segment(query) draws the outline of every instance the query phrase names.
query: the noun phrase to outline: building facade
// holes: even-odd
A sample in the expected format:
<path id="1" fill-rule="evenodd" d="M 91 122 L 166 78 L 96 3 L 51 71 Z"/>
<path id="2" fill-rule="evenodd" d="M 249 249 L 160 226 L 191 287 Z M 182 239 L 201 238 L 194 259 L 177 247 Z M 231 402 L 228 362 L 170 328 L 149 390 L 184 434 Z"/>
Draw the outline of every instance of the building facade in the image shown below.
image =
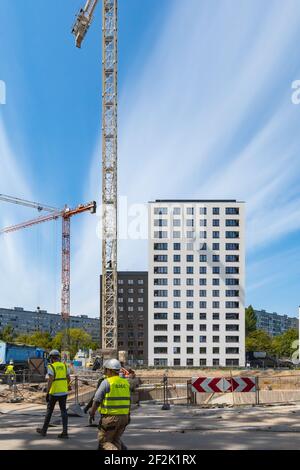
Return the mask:
<path id="1" fill-rule="evenodd" d="M 233 200 L 157 200 L 149 203 L 149 306 L 148 310 L 149 344 L 148 353 L 150 366 L 200 367 L 205 366 L 245 366 L 245 264 L 244 203 Z"/>
<path id="2" fill-rule="evenodd" d="M 144 271 L 118 271 L 118 350 L 127 352 L 129 365 L 147 365 L 148 361 L 148 273 Z M 100 290 L 102 295 L 102 282 L 100 282 L 101 287 Z M 102 309 L 102 302 L 100 302 L 101 307 Z"/>
<path id="3" fill-rule="evenodd" d="M 274 312 L 272 313 L 267 312 L 264 310 L 254 310 L 256 317 L 257 321 L 256 328 L 262 330 L 266 331 L 270 336 L 276 336 L 280 335 L 290 329 L 299 329 L 299 319 L 295 317 L 290 317 L 286 315 L 281 315 Z"/>
<path id="4" fill-rule="evenodd" d="M 50 333 L 52 337 L 56 335 L 59 332 L 63 330 L 63 322 L 60 314 L 51 314 L 44 310 L 29 311 L 19 307 L 15 307 L 14 309 L 8 309 L 0 308 L 0 330 L 1 330 L 8 325 L 12 326 L 16 334 L 20 334 L 24 333 L 29 334 L 38 331 L 45 331 Z M 70 328 L 78 328 L 82 329 L 92 336 L 93 341 L 98 342 L 100 341 L 100 322 L 98 318 L 91 318 L 86 315 L 79 316 L 70 316 Z"/>

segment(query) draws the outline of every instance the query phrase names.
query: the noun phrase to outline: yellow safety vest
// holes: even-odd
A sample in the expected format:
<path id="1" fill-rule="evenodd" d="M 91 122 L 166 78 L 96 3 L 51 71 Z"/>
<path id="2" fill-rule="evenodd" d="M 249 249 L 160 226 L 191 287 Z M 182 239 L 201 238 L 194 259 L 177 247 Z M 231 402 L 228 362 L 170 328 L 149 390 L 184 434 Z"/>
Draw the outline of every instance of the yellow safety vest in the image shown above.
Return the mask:
<path id="1" fill-rule="evenodd" d="M 15 375 L 14 366 L 12 365 L 7 365 L 5 372 L 5 374 L 10 375 Z"/>
<path id="2" fill-rule="evenodd" d="M 67 370 L 67 365 L 61 362 L 55 362 L 53 363 L 48 365 L 52 370 L 54 374 L 54 379 L 51 386 L 49 393 L 50 394 L 52 395 L 60 393 L 67 393 L 68 391 Z"/>
<path id="3" fill-rule="evenodd" d="M 105 415 L 128 415 L 130 412 L 130 387 L 129 382 L 125 379 L 118 376 L 114 376 L 106 379 L 109 383 L 110 387 L 110 392 L 106 394 L 101 405 L 98 410 L 100 414 Z"/>

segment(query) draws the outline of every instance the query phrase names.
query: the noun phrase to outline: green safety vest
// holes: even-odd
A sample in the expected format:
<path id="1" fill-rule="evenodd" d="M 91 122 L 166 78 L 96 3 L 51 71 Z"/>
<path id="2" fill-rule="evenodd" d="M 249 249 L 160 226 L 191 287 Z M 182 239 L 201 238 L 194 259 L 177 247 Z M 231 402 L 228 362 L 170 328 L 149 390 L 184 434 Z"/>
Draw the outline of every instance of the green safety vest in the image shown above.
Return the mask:
<path id="1" fill-rule="evenodd" d="M 5 374 L 15 375 L 14 366 L 12 365 L 7 365 L 5 372 Z"/>
<path id="2" fill-rule="evenodd" d="M 118 376 L 114 376 L 106 379 L 109 383 L 110 387 L 110 392 L 106 394 L 98 410 L 100 414 L 105 415 L 128 415 L 130 412 L 130 387 L 129 382 L 125 379 Z"/>
<path id="3" fill-rule="evenodd" d="M 55 362 L 53 363 L 48 365 L 52 370 L 54 374 L 54 379 L 51 386 L 49 393 L 49 394 L 53 395 L 59 393 L 67 393 L 68 391 L 67 370 L 67 365 L 61 362 Z"/>

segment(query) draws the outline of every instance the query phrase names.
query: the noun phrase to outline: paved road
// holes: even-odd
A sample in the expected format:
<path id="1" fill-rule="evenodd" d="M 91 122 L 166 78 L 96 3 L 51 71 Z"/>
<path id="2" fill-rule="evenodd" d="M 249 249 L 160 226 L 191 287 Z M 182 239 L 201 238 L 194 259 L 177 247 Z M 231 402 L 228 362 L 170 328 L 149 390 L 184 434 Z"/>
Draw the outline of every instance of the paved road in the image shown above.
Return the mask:
<path id="1" fill-rule="evenodd" d="M 227 450 L 266 449 L 300 449 L 300 406 L 289 406 L 260 408 L 222 409 L 203 410 L 177 406 L 168 411 L 162 411 L 159 406 L 141 406 L 133 413 L 132 422 L 125 432 L 124 441 L 130 449 L 161 450 L 199 450 L 206 449 L 210 450 L 223 449 Z M 50 428 L 47 437 L 43 438 L 35 432 L 35 428 L 42 423 L 44 408 L 39 406 L 17 405 L 19 410 L 11 411 L 11 405 L 0 405 L 0 449 L 56 449 L 87 449 L 92 450 L 97 447 L 97 428 L 87 426 L 87 418 L 70 417 L 70 438 L 67 442 L 58 440 L 56 436 L 61 430 L 60 424 Z M 58 411 L 54 417 L 54 422 L 59 419 Z"/>

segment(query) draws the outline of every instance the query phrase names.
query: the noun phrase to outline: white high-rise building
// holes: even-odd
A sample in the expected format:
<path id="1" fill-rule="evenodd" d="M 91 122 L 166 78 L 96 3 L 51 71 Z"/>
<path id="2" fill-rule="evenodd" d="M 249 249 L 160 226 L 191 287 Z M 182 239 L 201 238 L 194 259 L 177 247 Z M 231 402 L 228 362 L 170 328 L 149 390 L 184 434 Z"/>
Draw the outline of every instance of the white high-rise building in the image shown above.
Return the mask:
<path id="1" fill-rule="evenodd" d="M 244 203 L 233 200 L 157 200 L 149 203 L 149 351 L 149 365 L 171 366 L 245 366 L 245 256 Z"/>

